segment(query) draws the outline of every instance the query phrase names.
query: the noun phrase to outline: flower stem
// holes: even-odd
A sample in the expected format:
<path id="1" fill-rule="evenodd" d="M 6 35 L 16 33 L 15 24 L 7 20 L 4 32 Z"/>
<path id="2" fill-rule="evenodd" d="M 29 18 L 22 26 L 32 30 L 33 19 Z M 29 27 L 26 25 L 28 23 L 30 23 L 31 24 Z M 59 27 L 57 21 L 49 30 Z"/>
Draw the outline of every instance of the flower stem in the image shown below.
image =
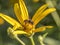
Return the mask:
<path id="1" fill-rule="evenodd" d="M 33 35 L 29 37 L 32 43 L 32 45 L 35 45 L 33 38 Z"/>
<path id="2" fill-rule="evenodd" d="M 42 37 L 41 34 L 38 38 L 39 41 L 41 45 L 45 45 L 44 42 L 43 42 L 48 33 L 45 33 L 45 35 L 44 33 Z"/>
<path id="3" fill-rule="evenodd" d="M 30 39 L 32 43 L 32 45 L 35 45 L 34 41 L 32 36 L 31 35 Z"/>
<path id="4" fill-rule="evenodd" d="M 41 45 L 45 45 L 43 42 L 43 37 L 40 35 L 38 38 L 39 41 Z"/>
<path id="5" fill-rule="evenodd" d="M 15 39 L 21 43 L 22 45 L 26 45 L 25 44 L 16 34 Z"/>

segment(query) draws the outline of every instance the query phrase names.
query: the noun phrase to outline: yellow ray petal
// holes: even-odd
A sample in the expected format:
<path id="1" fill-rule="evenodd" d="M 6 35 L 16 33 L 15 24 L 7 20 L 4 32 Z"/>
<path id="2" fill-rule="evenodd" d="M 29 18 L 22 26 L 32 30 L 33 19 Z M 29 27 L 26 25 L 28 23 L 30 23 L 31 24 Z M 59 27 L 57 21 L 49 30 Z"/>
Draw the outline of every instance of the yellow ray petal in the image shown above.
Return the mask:
<path id="1" fill-rule="evenodd" d="M 18 3 L 15 3 L 14 6 L 14 11 L 16 15 L 17 18 L 21 24 L 23 24 L 23 20 L 21 16 L 21 13 L 19 8 Z"/>
<path id="2" fill-rule="evenodd" d="M 35 25 L 44 18 L 50 13 L 51 13 L 56 10 L 55 8 L 51 8 L 46 10 L 34 21 L 34 25 Z"/>
<path id="3" fill-rule="evenodd" d="M 47 7 L 47 4 L 46 4 L 42 6 L 41 6 L 36 12 L 32 18 L 33 23 L 41 14 Z"/>
<path id="4" fill-rule="evenodd" d="M 26 32 L 19 30 L 17 31 L 15 31 L 12 33 L 16 35 L 17 34 L 28 34 Z"/>
<path id="5" fill-rule="evenodd" d="M 18 27 L 22 27 L 17 21 L 10 17 L 4 14 L 0 13 L 0 17 L 1 17 L 9 23 L 14 26 L 16 25 Z"/>
<path id="6" fill-rule="evenodd" d="M 40 27 L 34 30 L 33 32 L 40 32 L 44 31 L 48 28 L 53 28 L 53 26 L 42 26 L 44 27 Z"/>
<path id="7" fill-rule="evenodd" d="M 28 20 L 29 18 L 27 9 L 23 0 L 19 0 L 20 7 L 22 15 L 22 17 L 24 20 Z"/>
<path id="8" fill-rule="evenodd" d="M 10 27 L 7 29 L 8 35 L 10 35 L 15 34 L 13 35 L 20 34 L 27 34 L 27 35 L 29 34 L 22 30 L 15 30 Z"/>

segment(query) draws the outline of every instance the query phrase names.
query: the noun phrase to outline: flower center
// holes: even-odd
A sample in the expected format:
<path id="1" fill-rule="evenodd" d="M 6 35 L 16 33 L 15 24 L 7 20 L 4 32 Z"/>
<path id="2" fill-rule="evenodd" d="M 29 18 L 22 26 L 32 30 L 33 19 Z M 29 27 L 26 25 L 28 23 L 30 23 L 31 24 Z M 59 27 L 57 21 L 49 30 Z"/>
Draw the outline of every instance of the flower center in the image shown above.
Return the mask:
<path id="1" fill-rule="evenodd" d="M 25 20 L 24 23 L 25 21 L 24 27 L 24 31 L 26 31 L 28 33 L 32 31 L 33 27 L 33 21 L 29 20 Z"/>

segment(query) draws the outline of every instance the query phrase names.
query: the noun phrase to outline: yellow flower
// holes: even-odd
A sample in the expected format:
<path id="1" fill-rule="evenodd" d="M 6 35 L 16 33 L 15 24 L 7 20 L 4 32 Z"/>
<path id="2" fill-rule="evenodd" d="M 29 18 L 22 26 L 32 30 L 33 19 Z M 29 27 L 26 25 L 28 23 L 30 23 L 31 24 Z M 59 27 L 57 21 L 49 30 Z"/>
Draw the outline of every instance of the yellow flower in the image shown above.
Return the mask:
<path id="1" fill-rule="evenodd" d="M 13 33 L 14 35 L 19 34 L 23 34 L 30 35 L 37 32 L 41 32 L 45 30 L 47 29 L 45 28 L 52 28 L 54 26 L 44 26 L 37 28 L 35 28 L 38 23 L 50 13 L 56 10 L 55 8 L 45 9 L 47 8 L 47 4 L 45 4 L 38 9 L 32 18 L 33 19 L 29 19 L 29 15 L 27 9 L 23 0 L 19 0 L 19 3 L 15 3 L 14 6 L 14 11 L 16 16 L 19 21 L 19 22 L 12 18 L 2 13 L 0 13 L 0 17 L 1 17 L 13 26 L 11 29 L 11 26 L 8 30 L 8 33 Z"/>

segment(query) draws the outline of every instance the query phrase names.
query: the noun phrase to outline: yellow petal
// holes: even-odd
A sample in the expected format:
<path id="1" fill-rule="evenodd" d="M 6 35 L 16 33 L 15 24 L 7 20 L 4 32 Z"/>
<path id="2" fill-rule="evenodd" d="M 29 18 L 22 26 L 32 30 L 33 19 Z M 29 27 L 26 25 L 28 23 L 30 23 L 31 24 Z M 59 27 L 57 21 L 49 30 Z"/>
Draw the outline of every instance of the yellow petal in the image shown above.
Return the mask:
<path id="1" fill-rule="evenodd" d="M 47 7 L 47 4 L 46 4 L 42 6 L 41 6 L 36 12 L 32 18 L 33 23 L 41 14 Z"/>
<path id="2" fill-rule="evenodd" d="M 22 17 L 24 20 L 28 20 L 29 18 L 27 9 L 23 0 L 19 0 L 20 7 L 22 15 Z"/>
<path id="3" fill-rule="evenodd" d="M 26 32 L 19 30 L 18 31 L 14 31 L 13 34 L 28 34 Z"/>
<path id="4" fill-rule="evenodd" d="M 51 13 L 56 10 L 55 8 L 51 8 L 46 10 L 42 13 L 41 14 L 34 22 L 34 26 L 35 25 L 44 18 L 50 13 Z"/>
<path id="5" fill-rule="evenodd" d="M 36 29 L 32 32 L 41 32 L 47 29 L 45 28 L 47 27 L 40 27 Z"/>
<path id="6" fill-rule="evenodd" d="M 47 28 L 53 28 L 53 26 L 44 26 Z"/>
<path id="7" fill-rule="evenodd" d="M 53 26 L 42 26 L 44 27 L 40 27 L 34 30 L 33 32 L 40 32 L 44 31 L 48 28 L 53 28 Z"/>
<path id="8" fill-rule="evenodd" d="M 21 24 L 23 24 L 23 20 L 21 16 L 21 14 L 18 3 L 15 3 L 14 6 L 14 11 L 16 15 L 17 18 Z"/>
<path id="9" fill-rule="evenodd" d="M 7 29 L 8 35 L 14 35 L 23 34 L 27 34 L 27 35 L 29 34 L 22 30 L 15 30 L 10 27 Z"/>
<path id="10" fill-rule="evenodd" d="M 17 22 L 17 21 L 10 17 L 4 14 L 0 13 L 0 17 L 1 17 L 13 26 L 17 25 L 15 26 L 19 27 L 23 27 L 20 25 L 21 24 Z"/>

